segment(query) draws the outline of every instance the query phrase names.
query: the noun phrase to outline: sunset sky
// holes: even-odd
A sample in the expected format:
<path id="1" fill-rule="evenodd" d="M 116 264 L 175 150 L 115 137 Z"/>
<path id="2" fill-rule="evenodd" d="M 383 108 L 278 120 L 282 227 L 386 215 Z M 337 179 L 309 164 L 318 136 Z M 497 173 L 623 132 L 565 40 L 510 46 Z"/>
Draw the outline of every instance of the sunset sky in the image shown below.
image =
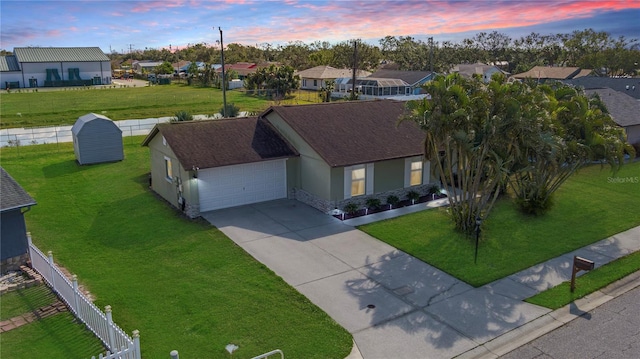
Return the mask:
<path id="1" fill-rule="evenodd" d="M 218 27 L 223 28 L 225 45 L 232 42 L 248 45 L 268 43 L 275 46 L 298 40 L 303 42 L 326 41 L 331 43 L 358 38 L 375 45 L 384 36 L 410 36 L 423 41 L 430 37 L 439 42 L 448 40 L 456 42 L 482 31 L 489 32 L 496 30 L 516 38 L 535 32 L 542 34 L 568 33 L 589 28 L 610 33 L 613 37 L 640 38 L 640 0 L 615 0 L 605 1 L 583 0 L 532 0 L 495 0 L 381 1 L 375 0 L 353 1 L 304 1 L 292 0 L 274 1 L 252 0 L 202 1 L 194 0 L 130 1 L 14 1 L 0 0 L 0 49 L 12 51 L 14 47 L 32 46 L 51 47 L 99 46 L 103 51 L 127 52 L 130 47 L 134 49 L 181 47 L 197 43 L 215 44 L 219 37 Z"/>

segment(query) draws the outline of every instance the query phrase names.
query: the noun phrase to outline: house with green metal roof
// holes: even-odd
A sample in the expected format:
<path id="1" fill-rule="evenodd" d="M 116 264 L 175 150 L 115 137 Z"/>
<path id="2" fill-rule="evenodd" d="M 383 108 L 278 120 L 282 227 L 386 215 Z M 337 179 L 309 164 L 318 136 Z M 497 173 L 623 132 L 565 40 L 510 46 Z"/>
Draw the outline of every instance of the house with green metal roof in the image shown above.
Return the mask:
<path id="1" fill-rule="evenodd" d="M 112 79 L 110 61 L 103 51 L 98 47 L 15 47 L 12 56 L 0 56 L 0 85 L 1 89 L 76 86 L 85 86 L 110 84 Z"/>

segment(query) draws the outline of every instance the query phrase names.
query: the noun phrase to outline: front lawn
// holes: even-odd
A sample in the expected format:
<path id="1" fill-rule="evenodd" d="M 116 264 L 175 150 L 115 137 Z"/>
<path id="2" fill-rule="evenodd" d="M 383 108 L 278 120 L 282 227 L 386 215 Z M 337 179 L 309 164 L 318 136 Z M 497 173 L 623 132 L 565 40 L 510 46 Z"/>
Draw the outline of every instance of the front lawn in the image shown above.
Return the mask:
<path id="1" fill-rule="evenodd" d="M 626 164 L 618 173 L 614 174 L 606 167 L 595 165 L 583 169 L 568 180 L 557 193 L 555 205 L 550 212 L 541 217 L 531 217 L 519 213 L 511 201 L 506 199 L 499 202 L 483 224 L 477 264 L 474 264 L 475 236 L 467 237 L 454 230 L 446 214 L 446 208 L 425 211 L 363 226 L 360 229 L 383 241 L 443 270 L 474 286 L 480 286 L 527 268 L 531 266 L 639 225 L 638 204 L 640 200 L 640 162 Z"/>
<path id="2" fill-rule="evenodd" d="M 96 298 L 97 306 L 112 305 L 114 319 L 129 335 L 135 328 L 140 331 L 142 355 L 147 358 L 164 358 L 175 348 L 183 358 L 229 358 L 224 346 L 232 342 L 240 347 L 234 354 L 234 358 L 248 358 L 279 348 L 290 358 L 344 358 L 349 352 L 353 343 L 350 334 L 270 270 L 256 261 L 219 231 L 203 221 L 192 221 L 184 218 L 148 189 L 149 155 L 147 148 L 140 147 L 141 137 L 125 142 L 125 161 L 80 167 L 76 164 L 72 144 L 42 145 L 1 149 L 2 165 L 38 202 L 25 216 L 35 244 L 45 252 L 52 249 L 55 261 L 79 276 L 80 283 L 85 285 Z M 26 336 L 23 341 L 27 344 L 31 341 Z"/>

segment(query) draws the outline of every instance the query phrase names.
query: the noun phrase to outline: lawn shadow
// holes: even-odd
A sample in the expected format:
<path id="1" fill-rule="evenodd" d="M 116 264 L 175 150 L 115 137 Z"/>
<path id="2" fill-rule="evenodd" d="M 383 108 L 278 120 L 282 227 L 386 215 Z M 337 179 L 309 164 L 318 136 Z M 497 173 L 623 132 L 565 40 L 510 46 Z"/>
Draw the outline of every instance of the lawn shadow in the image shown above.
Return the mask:
<path id="1" fill-rule="evenodd" d="M 61 176 L 72 175 L 77 172 L 85 171 L 90 168 L 86 166 L 82 166 L 78 164 L 75 158 L 73 159 L 64 161 L 48 165 L 43 167 L 42 170 L 45 178 L 50 179 L 56 178 Z"/>
<path id="2" fill-rule="evenodd" d="M 150 194 L 145 192 L 121 200 L 105 203 L 99 207 L 88 233 L 87 241 L 96 241 L 102 246 L 111 248 L 147 250 L 177 240 L 176 236 L 186 233 L 192 233 L 199 230 L 180 213 L 162 203 L 149 203 Z M 205 226 L 199 226 L 201 231 L 210 230 Z"/>

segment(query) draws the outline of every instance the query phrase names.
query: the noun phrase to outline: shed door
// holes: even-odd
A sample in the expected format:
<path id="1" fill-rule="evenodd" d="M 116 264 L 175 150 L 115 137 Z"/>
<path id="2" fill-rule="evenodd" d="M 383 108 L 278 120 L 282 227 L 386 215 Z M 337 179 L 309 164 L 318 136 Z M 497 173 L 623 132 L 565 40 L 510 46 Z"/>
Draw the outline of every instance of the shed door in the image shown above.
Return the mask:
<path id="1" fill-rule="evenodd" d="M 274 160 L 200 170 L 198 174 L 198 183 L 200 207 L 201 212 L 277 199 L 286 197 L 286 159 Z"/>

